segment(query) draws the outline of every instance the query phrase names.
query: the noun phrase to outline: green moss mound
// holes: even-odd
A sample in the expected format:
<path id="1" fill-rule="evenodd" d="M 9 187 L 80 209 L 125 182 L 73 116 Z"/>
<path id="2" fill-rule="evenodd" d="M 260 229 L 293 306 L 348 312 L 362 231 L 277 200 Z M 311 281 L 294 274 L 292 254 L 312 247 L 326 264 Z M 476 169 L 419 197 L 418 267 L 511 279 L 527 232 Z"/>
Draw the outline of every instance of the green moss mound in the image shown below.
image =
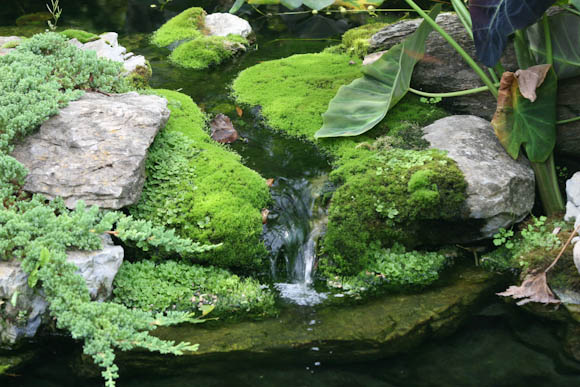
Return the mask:
<path id="1" fill-rule="evenodd" d="M 203 35 L 201 31 L 204 27 L 205 17 L 206 13 L 202 8 L 194 7 L 186 10 L 168 21 L 154 33 L 151 39 L 152 43 L 160 47 L 164 47 L 181 40 L 195 39 Z"/>
<path id="2" fill-rule="evenodd" d="M 240 156 L 212 140 L 204 130 L 205 116 L 187 95 L 168 90 L 157 90 L 156 93 L 168 99 L 171 116 L 166 128 L 157 137 L 150 150 L 146 168 L 148 176 L 139 202 L 130 208 L 130 213 L 137 217 L 150 220 L 156 224 L 170 226 L 181 236 L 191 238 L 200 242 L 223 243 L 221 248 L 201 254 L 198 261 L 245 271 L 257 270 L 264 267 L 267 252 L 261 240 L 262 228 L 261 210 L 270 201 L 269 190 L 264 179 L 258 174 L 242 165 Z"/>
<path id="3" fill-rule="evenodd" d="M 47 27 L 47 21 L 52 20 L 52 15 L 48 12 L 39 12 L 35 13 L 27 14 L 21 16 L 17 18 L 15 22 L 17 26 L 24 26 L 29 25 L 42 26 Z"/>
<path id="4" fill-rule="evenodd" d="M 391 149 L 372 152 L 346 161 L 337 169 L 331 173 L 331 180 L 341 185 L 334 194 L 330 205 L 328 229 L 323 242 L 323 251 L 327 258 L 326 265 L 334 272 L 341 274 L 354 275 L 372 263 L 374 258 L 371 244 L 377 244 L 381 248 L 388 248 L 397 242 L 410 248 L 420 245 L 434 221 L 458 219 L 465 197 L 466 184 L 461 173 L 454 162 L 437 150 L 419 151 Z"/>
<path id="5" fill-rule="evenodd" d="M 169 58 L 173 62 L 184 67 L 197 70 L 204 69 L 214 65 L 217 65 L 232 57 L 235 53 L 227 48 L 230 43 L 238 43 L 247 45 L 248 41 L 243 37 L 236 35 L 228 35 L 227 37 L 215 36 L 207 37 L 203 36 L 180 45 L 172 52 Z"/>
<path id="6" fill-rule="evenodd" d="M 250 278 L 244 279 L 232 274 L 226 270 L 209 267 L 194 266 L 170 261 L 156 265 L 151 260 L 135 263 L 124 262 L 115 279 L 115 301 L 131 308 L 137 308 L 148 311 L 163 312 L 174 310 L 193 312 L 202 312 L 209 307 L 214 307 L 210 317 L 230 318 L 241 317 L 263 318 L 276 314 L 274 295 L 269 289 L 263 288 L 258 281 Z"/>
<path id="7" fill-rule="evenodd" d="M 385 27 L 389 25 L 389 23 L 371 23 L 355 28 L 349 30 L 345 32 L 342 38 L 342 44 L 346 53 L 357 57 L 362 58 L 367 54 L 370 46 L 370 38 L 376 33 Z"/>
<path id="8" fill-rule="evenodd" d="M 58 33 L 64 36 L 68 39 L 76 39 L 82 43 L 86 43 L 99 39 L 99 36 L 96 34 L 82 30 L 74 29 L 67 29 Z"/>
<path id="9" fill-rule="evenodd" d="M 325 53 L 296 55 L 286 58 L 262 63 L 242 71 L 233 83 L 233 91 L 238 102 L 253 106 L 259 105 L 263 116 L 270 127 L 296 137 L 302 137 L 314 142 L 314 135 L 322 125 L 322 115 L 326 110 L 330 101 L 334 97 L 340 86 L 347 84 L 362 75 L 360 61 L 355 60 L 355 64 L 351 64 L 352 58 L 346 55 Z M 355 147 L 362 143 L 374 142 L 376 137 L 386 134 L 400 133 L 412 125 L 423 125 L 445 116 L 445 112 L 435 106 L 420 103 L 415 96 L 409 95 L 390 111 L 386 118 L 374 129 L 358 137 L 321 139 L 316 141 L 319 146 L 337 159 L 350 157 L 361 152 Z"/>

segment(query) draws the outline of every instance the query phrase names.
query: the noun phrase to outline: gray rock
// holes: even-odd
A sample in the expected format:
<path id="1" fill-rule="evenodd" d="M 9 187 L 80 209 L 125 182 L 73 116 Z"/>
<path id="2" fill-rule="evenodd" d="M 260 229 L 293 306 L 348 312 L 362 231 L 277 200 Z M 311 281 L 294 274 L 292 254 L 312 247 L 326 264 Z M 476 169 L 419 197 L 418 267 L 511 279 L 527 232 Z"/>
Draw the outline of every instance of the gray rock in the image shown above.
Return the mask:
<path id="1" fill-rule="evenodd" d="M 447 151 L 450 158 L 456 161 L 459 168 L 463 173 L 468 184 L 466 206 L 466 218 L 480 220 L 485 222 L 480 231 L 479 238 L 486 238 L 491 236 L 501 228 L 505 228 L 523 219 L 531 210 L 534 204 L 535 186 L 534 173 L 528 161 L 522 156 L 516 161 L 509 156 L 497 139 L 489 122 L 477 116 L 451 116 L 439 120 L 423 129 L 425 134 L 423 138 L 430 143 L 431 147 Z"/>
<path id="2" fill-rule="evenodd" d="M 0 266 L 0 302 L 3 302 L 2 323 L 0 323 L 0 347 L 12 345 L 22 338 L 27 337 L 33 337 L 42 323 L 48 319 L 47 306 L 42 290 L 37 288 L 32 289 L 27 285 L 28 276 L 21 270 L 19 262 L 13 261 L 7 262 L 1 261 Z M 112 282 L 123 260 L 124 253 L 122 247 L 113 245 L 110 236 L 103 234 L 103 249 L 96 251 L 70 251 L 66 253 L 68 261 L 75 264 L 80 269 L 76 272 L 86 280 L 92 299 L 102 301 L 108 299 L 112 293 Z M 15 300 L 15 306 L 11 302 Z"/>
<path id="3" fill-rule="evenodd" d="M 208 31 L 208 35 L 213 36 L 226 36 L 230 34 L 239 35 L 246 38 L 252 33 L 252 29 L 249 23 L 245 20 L 235 15 L 227 13 L 214 13 L 206 16 L 205 21 L 205 27 Z"/>
<path id="4" fill-rule="evenodd" d="M 580 101 L 578 97 L 580 94 L 580 78 L 561 80 L 558 85 L 558 98 L 557 102 L 558 106 L 558 120 L 568 119 L 580 116 Z M 566 124 L 557 126 L 557 136 L 556 151 L 560 154 L 576 158 L 580 158 L 580 120 Z"/>
<path id="5" fill-rule="evenodd" d="M 8 54 L 13 48 L 3 48 L 2 46 L 6 44 L 7 43 L 14 41 L 21 41 L 22 39 L 21 37 L 15 36 L 0 36 L 0 56 Z"/>
<path id="6" fill-rule="evenodd" d="M 68 208 L 74 208 L 78 200 L 83 200 L 89 205 L 96 205 L 101 208 L 116 209 L 133 204 L 139 199 L 144 181 L 144 167 L 148 148 L 159 130 L 165 126 L 169 116 L 166 100 L 157 96 L 149 96 L 132 93 L 109 96 L 97 93 L 88 93 L 79 100 L 72 102 L 57 115 L 45 122 L 37 133 L 29 136 L 16 146 L 12 155 L 30 170 L 24 188 L 28 192 L 41 193 L 50 198 L 63 197 Z"/>
<path id="7" fill-rule="evenodd" d="M 580 172 L 576 172 L 571 178 L 567 180 L 566 185 L 566 192 L 567 198 L 565 218 L 565 221 L 580 220 Z"/>
<path id="8" fill-rule="evenodd" d="M 74 45 L 83 50 L 94 50 L 98 57 L 105 58 L 124 64 L 125 76 L 137 70 L 138 67 L 145 67 L 147 66 L 145 57 L 141 55 L 135 55 L 131 52 L 127 53 L 126 48 L 118 44 L 118 34 L 114 32 L 108 32 L 100 35 L 100 39 L 83 44 L 75 39 L 71 39 L 69 42 Z"/>

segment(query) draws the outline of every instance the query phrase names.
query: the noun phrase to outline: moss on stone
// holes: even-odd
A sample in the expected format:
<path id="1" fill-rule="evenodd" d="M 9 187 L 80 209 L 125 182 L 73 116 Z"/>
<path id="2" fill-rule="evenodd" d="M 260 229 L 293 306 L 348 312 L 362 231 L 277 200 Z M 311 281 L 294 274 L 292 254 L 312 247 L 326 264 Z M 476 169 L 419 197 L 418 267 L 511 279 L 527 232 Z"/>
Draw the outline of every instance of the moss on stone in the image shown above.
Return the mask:
<path id="1" fill-rule="evenodd" d="M 349 56 L 325 53 L 296 55 L 286 58 L 262 63 L 242 71 L 233 83 L 233 91 L 238 102 L 253 106 L 259 105 L 263 116 L 271 127 L 295 137 L 302 137 L 314 142 L 314 134 L 322 125 L 322 115 L 326 110 L 330 101 L 334 97 L 340 86 L 347 84 L 362 75 L 360 61 L 353 65 Z M 419 132 L 418 127 L 429 123 L 446 115 L 444 111 L 432 105 L 422 104 L 414 95 L 408 95 L 391 110 L 383 121 L 372 130 L 360 136 L 322 139 L 315 141 L 319 146 L 333 156 L 338 162 L 342 157 L 347 159 L 365 151 L 360 145 L 365 143 L 372 144 L 376 138 L 386 134 L 398 136 L 408 136 L 408 129 L 414 128 L 414 133 Z M 414 139 L 418 144 L 421 139 Z"/>
<path id="2" fill-rule="evenodd" d="M 149 86 L 149 81 L 152 75 L 152 69 L 149 61 L 146 61 L 146 66 L 137 66 L 134 71 L 127 75 L 126 79 L 130 86 L 135 89 L 147 89 Z"/>
<path id="3" fill-rule="evenodd" d="M 0 48 L 2 48 L 9 49 L 18 47 L 22 42 L 22 40 L 11 40 L 11 41 L 4 43 Z"/>
<path id="4" fill-rule="evenodd" d="M 48 12 L 39 12 L 35 13 L 27 14 L 21 16 L 17 18 L 15 22 L 17 26 L 33 25 L 47 27 L 47 21 L 52 20 L 52 15 Z"/>
<path id="5" fill-rule="evenodd" d="M 74 29 L 67 29 L 59 33 L 69 39 L 76 39 L 82 43 L 86 43 L 99 39 L 99 36 L 93 33 L 82 30 Z"/>
<path id="6" fill-rule="evenodd" d="M 234 55 L 233 51 L 227 48 L 230 43 L 237 43 L 247 45 L 248 41 L 244 38 L 238 35 L 228 35 L 227 37 L 215 36 L 207 37 L 203 36 L 184 43 L 178 46 L 171 54 L 169 58 L 172 62 L 184 67 L 197 70 L 204 69 L 214 65 L 217 65 L 230 58 Z"/>
<path id="7" fill-rule="evenodd" d="M 204 27 L 206 13 L 202 8 L 194 7 L 186 10 L 169 20 L 153 34 L 151 41 L 154 44 L 160 47 L 164 47 L 181 40 L 195 39 L 203 35 L 202 31 Z"/>
<path id="8" fill-rule="evenodd" d="M 222 247 L 199 255 L 199 261 L 240 270 L 255 270 L 264 267 L 267 253 L 261 238 L 262 230 L 261 209 L 265 207 L 270 199 L 268 188 L 264 179 L 258 174 L 242 165 L 240 156 L 212 140 L 204 130 L 205 116 L 187 95 L 168 90 L 155 90 L 156 93 L 168 99 L 171 116 L 165 128 L 152 145 L 147 163 L 147 178 L 140 201 L 129 209 L 132 214 L 175 229 L 179 235 L 204 243 L 223 243 Z"/>
<path id="9" fill-rule="evenodd" d="M 390 24 L 386 23 L 372 23 L 370 24 L 366 24 L 349 30 L 345 32 L 342 38 L 342 44 L 347 54 L 362 58 L 367 55 L 370 44 L 370 38 L 376 33 Z"/>
<path id="10" fill-rule="evenodd" d="M 323 241 L 323 252 L 327 258 L 324 265 L 330 267 L 329 271 L 339 274 L 354 275 L 371 264 L 373 250 L 370 246 L 374 244 L 379 248 L 388 248 L 397 242 L 410 248 L 421 244 L 425 228 L 430 227 L 433 221 L 451 220 L 459 217 L 466 195 L 466 184 L 462 174 L 454 162 L 437 150 L 419 151 L 392 149 L 372 152 L 344 161 L 342 165 L 331 173 L 331 180 L 341 185 L 334 194 L 329 211 L 329 222 L 327 231 Z"/>

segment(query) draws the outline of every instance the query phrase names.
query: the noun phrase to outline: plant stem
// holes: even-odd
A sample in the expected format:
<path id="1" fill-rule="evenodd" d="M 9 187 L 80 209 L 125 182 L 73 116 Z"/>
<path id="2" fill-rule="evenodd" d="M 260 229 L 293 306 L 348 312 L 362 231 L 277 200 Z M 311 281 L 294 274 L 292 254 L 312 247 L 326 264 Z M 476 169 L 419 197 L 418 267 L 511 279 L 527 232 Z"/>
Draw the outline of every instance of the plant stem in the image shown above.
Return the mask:
<path id="1" fill-rule="evenodd" d="M 463 25 L 466 31 L 473 41 L 472 24 L 471 17 L 464 3 L 460 0 L 451 0 L 454 9 L 459 19 Z"/>
<path id="2" fill-rule="evenodd" d="M 547 217 L 564 211 L 565 205 L 559 187 L 557 180 L 557 176 L 555 168 L 553 152 L 545 162 L 530 162 L 534 171 L 536 179 L 536 183 L 542 204 Z"/>
<path id="3" fill-rule="evenodd" d="M 543 15 L 542 21 L 545 39 L 546 52 L 547 64 L 553 65 L 553 52 L 552 48 L 551 35 L 548 18 L 546 14 Z"/>
<path id="4" fill-rule="evenodd" d="M 496 99 L 498 95 L 498 91 L 493 82 L 485 73 L 479 65 L 467 54 L 463 48 L 424 11 L 412 0 L 405 0 L 421 17 L 431 25 L 433 29 L 437 31 L 462 57 L 467 63 L 476 73 L 482 80 Z"/>
<path id="5" fill-rule="evenodd" d="M 556 125 L 560 125 L 569 123 L 577 121 L 580 121 L 580 116 L 576 116 L 578 117 L 575 117 L 558 121 L 557 120 Z"/>
<path id="6" fill-rule="evenodd" d="M 574 14 L 578 16 L 580 16 L 580 12 L 569 7 L 564 6 L 560 6 L 564 9 L 569 12 Z"/>
<path id="7" fill-rule="evenodd" d="M 440 98 L 451 97 L 455 97 L 473 94 L 489 90 L 487 86 L 482 86 L 482 87 L 465 90 L 457 91 L 454 92 L 436 93 L 425 92 L 411 88 L 408 89 L 408 91 L 421 96 L 428 97 Z"/>

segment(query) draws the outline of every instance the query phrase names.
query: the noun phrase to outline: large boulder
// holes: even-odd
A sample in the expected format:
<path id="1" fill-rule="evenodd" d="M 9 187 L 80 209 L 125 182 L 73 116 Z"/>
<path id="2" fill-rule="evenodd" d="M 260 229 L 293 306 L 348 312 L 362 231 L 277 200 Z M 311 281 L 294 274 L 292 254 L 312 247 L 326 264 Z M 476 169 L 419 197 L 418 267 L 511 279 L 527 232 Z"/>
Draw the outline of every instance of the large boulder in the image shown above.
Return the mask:
<path id="1" fill-rule="evenodd" d="M 417 64 L 413 73 L 411 86 L 419 90 L 434 92 L 447 92 L 463 90 L 484 86 L 482 81 L 465 61 L 436 31 L 430 33 L 426 42 L 426 54 L 424 59 Z M 474 115 L 491 120 L 496 109 L 496 101 L 490 93 L 484 92 L 471 95 L 444 99 L 443 103 L 452 110 L 459 113 Z M 400 42 L 414 32 L 420 23 L 421 19 L 399 21 L 384 28 L 371 37 L 369 52 L 376 52 L 386 50 Z M 580 78 L 563 80 L 559 83 L 558 102 L 558 120 L 580 116 L 580 105 L 577 98 L 580 92 Z M 439 25 L 448 32 L 471 57 L 475 59 L 475 45 L 454 13 L 442 13 L 436 19 Z M 556 151 L 569 156 L 579 157 L 580 144 L 580 120 L 566 125 L 559 125 Z M 513 71 L 518 68 L 514 47 L 511 42 L 507 47 L 501 60 L 506 70 Z M 483 65 L 476 60 L 479 65 Z"/>
<path id="2" fill-rule="evenodd" d="M 43 290 L 37 288 L 31 289 L 27 284 L 28 277 L 20 267 L 20 263 L 16 261 L 2 262 L 0 264 L 0 303 L 2 307 L 0 329 L 0 347 L 12 345 L 22 338 L 34 336 L 43 321 L 48 320 L 47 303 L 44 298 Z M 122 247 L 113 245 L 110 236 L 103 235 L 103 249 L 96 251 L 67 251 L 67 259 L 78 267 L 78 273 L 85 279 L 92 299 L 102 301 L 108 299 L 112 294 L 112 284 L 115 276 L 123 260 L 124 252 Z"/>
<path id="3" fill-rule="evenodd" d="M 157 96 L 132 93 L 113 95 L 106 95 L 98 93 L 88 93 L 79 100 L 72 102 L 55 116 L 45 122 L 37 133 L 28 137 L 14 148 L 13 157 L 26 166 L 30 172 L 26 179 L 24 189 L 30 192 L 43 194 L 50 198 L 62 197 L 69 208 L 74 208 L 78 200 L 107 209 L 118 209 L 135 203 L 139 198 L 145 180 L 144 171 L 147 151 L 159 130 L 164 127 L 169 117 L 166 100 Z"/>
<path id="4" fill-rule="evenodd" d="M 466 216 L 470 219 L 482 220 L 483 225 L 474 239 L 490 237 L 499 230 L 522 220 L 531 210 L 534 204 L 535 186 L 534 173 L 527 159 L 521 155 L 517 160 L 513 160 L 499 143 L 489 122 L 477 116 L 451 116 L 439 120 L 424 128 L 424 139 L 429 142 L 431 147 L 447 151 L 447 156 L 455 161 L 465 177 L 467 183 Z M 465 239 L 470 239 L 475 236 L 465 235 Z"/>

